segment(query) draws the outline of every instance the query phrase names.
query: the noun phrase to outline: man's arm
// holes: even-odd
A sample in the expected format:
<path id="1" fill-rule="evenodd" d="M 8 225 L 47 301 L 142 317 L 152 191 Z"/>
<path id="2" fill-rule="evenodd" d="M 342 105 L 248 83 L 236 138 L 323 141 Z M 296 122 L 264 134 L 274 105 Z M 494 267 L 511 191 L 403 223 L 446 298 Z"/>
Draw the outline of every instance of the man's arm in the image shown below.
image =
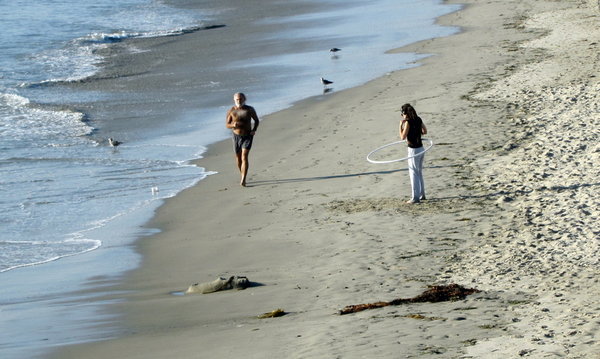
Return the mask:
<path id="1" fill-rule="evenodd" d="M 233 116 L 231 115 L 231 111 L 230 109 L 227 113 L 226 118 L 226 128 L 233 129 L 235 129 L 236 125 L 236 124 L 233 119 Z"/>
<path id="2" fill-rule="evenodd" d="M 253 107 L 252 110 L 251 117 L 254 121 L 253 129 L 251 131 L 253 136 L 255 132 L 256 132 L 259 125 L 260 121 L 258 117 Z"/>

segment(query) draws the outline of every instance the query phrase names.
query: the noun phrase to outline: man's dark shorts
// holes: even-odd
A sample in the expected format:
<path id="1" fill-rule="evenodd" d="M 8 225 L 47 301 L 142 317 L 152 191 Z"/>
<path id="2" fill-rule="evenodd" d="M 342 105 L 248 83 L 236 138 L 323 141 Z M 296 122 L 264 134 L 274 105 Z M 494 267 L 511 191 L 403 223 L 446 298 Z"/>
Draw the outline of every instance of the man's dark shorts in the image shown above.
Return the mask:
<path id="1" fill-rule="evenodd" d="M 253 139 L 253 135 L 241 135 L 233 134 L 233 141 L 234 149 L 235 153 L 239 153 L 244 149 L 250 150 L 252 146 Z"/>

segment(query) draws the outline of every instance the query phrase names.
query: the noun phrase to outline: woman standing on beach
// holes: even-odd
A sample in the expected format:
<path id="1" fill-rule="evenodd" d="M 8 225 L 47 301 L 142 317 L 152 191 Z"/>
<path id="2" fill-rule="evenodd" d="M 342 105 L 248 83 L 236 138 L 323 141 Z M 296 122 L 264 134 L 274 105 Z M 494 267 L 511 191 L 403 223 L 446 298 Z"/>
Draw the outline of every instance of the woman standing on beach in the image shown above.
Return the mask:
<path id="1" fill-rule="evenodd" d="M 421 118 L 417 114 L 414 108 L 409 104 L 404 104 L 401 108 L 402 119 L 399 127 L 400 139 L 407 140 L 408 148 L 408 157 L 409 155 L 408 164 L 409 174 L 411 183 L 412 193 L 412 197 L 406 203 L 418 203 L 422 200 L 426 200 L 423 176 L 423 168 L 424 154 L 420 154 L 425 151 L 421 139 L 421 134 L 427 134 L 427 129 Z"/>

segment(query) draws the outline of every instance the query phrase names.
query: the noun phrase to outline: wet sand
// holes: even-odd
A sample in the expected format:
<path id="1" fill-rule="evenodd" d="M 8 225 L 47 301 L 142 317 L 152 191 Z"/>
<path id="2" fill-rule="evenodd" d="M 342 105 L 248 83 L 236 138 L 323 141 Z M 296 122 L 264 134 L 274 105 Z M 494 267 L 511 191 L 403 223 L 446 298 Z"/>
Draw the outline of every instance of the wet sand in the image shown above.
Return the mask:
<path id="1" fill-rule="evenodd" d="M 60 348 L 53 358 L 157 358 L 174 357 L 319 358 L 474 357 L 478 358 L 539 357 L 591 358 L 599 352 L 598 294 L 598 168 L 599 85 L 598 78 L 599 8 L 591 2 L 527 1 L 468 1 L 465 10 L 442 17 L 439 22 L 461 26 L 465 31 L 450 37 L 425 41 L 397 50 L 435 54 L 419 67 L 392 73 L 360 87 L 304 100 L 291 108 L 263 118 L 252 149 L 248 188 L 241 188 L 229 141 L 215 144 L 198 164 L 217 173 L 165 203 L 149 225 L 163 231 L 136 244 L 143 257 L 142 267 L 130 273 L 107 294 L 121 301 L 107 309 L 122 316 L 115 339 Z M 418 205 L 405 204 L 411 189 L 405 163 L 373 166 L 364 159 L 371 149 L 396 140 L 400 105 L 411 102 L 425 122 L 436 145 L 425 157 L 425 177 L 428 200 Z M 430 285 L 456 283 L 482 290 L 462 300 L 437 303 L 413 303 L 340 316 L 338 311 L 348 305 L 417 296 Z M 233 275 L 245 275 L 255 284 L 251 288 L 206 294 L 172 295 L 191 285 Z M 288 314 L 276 318 L 260 319 L 256 316 L 279 308 Z"/>

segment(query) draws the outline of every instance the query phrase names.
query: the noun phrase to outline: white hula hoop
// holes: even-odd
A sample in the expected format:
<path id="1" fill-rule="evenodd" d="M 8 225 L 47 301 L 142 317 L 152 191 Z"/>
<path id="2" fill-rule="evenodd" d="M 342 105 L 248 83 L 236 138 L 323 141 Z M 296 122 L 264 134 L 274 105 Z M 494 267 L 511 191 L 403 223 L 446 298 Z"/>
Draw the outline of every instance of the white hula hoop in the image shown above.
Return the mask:
<path id="1" fill-rule="evenodd" d="M 368 154 L 366 158 L 368 162 L 375 164 L 385 164 L 397 162 L 424 155 L 427 151 L 433 147 L 433 141 L 430 139 L 422 138 L 422 141 L 429 141 L 429 146 L 425 148 L 425 150 L 417 154 L 411 156 L 407 156 L 402 158 L 390 160 L 374 160 L 370 158 L 371 155 L 387 147 L 406 142 L 406 140 L 402 140 L 393 142 L 382 146 L 372 151 Z"/>

